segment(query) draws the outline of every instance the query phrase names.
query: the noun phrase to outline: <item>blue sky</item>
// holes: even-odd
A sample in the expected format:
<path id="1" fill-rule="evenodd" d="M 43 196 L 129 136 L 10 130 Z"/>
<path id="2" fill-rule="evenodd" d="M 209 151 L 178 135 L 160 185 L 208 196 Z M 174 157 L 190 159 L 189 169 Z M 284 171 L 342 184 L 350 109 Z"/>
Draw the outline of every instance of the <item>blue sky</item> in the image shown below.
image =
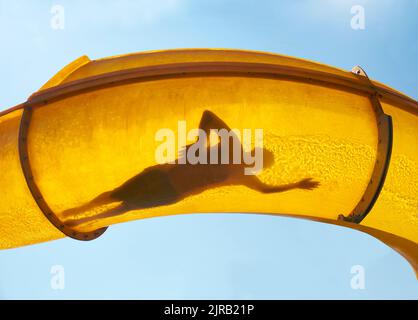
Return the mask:
<path id="1" fill-rule="evenodd" d="M 323 224 L 278 217 L 230 214 L 226 215 L 191 215 L 149 219 L 110 227 L 103 237 L 93 242 L 83 243 L 68 239 L 12 250 L 0 251 L 0 299 L 22 298 L 39 299 L 91 298 L 104 299 L 198 299 L 202 298 L 235 299 L 318 298 L 341 299 L 418 298 L 418 283 L 411 268 L 401 256 L 370 236 L 351 230 Z M 0 111 L 22 102 L 69 62 L 84 54 L 93 59 L 119 54 L 155 49 L 194 47 L 214 47 L 248 49 L 274 52 L 313 60 L 346 69 L 360 64 L 371 77 L 389 85 L 417 99 L 418 77 L 418 0 L 336 1 L 325 0 L 273 1 L 226 0 L 196 1 L 186 0 L 88 1 L 0 0 L 0 36 L 3 44 L 0 53 Z M 365 290 L 353 290 L 350 285 L 352 265 L 362 265 L 366 273 Z M 50 27 L 51 7 L 57 4 L 65 8 L 65 29 L 56 31 Z M 352 6 L 360 4 L 365 8 L 365 30 L 353 30 L 350 25 Z M 50 285 L 52 265 L 62 265 L 65 270 L 65 290 L 53 290 Z"/>

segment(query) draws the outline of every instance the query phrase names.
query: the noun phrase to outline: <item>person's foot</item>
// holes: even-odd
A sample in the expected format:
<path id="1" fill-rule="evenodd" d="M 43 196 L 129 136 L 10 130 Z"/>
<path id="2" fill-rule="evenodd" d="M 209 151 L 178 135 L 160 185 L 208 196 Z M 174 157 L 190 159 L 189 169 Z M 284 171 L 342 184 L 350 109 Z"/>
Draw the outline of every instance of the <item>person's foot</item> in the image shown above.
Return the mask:
<path id="1" fill-rule="evenodd" d="M 297 187 L 301 189 L 308 190 L 312 190 L 318 187 L 320 184 L 319 182 L 315 181 L 311 178 L 307 178 L 302 180 L 297 183 Z"/>

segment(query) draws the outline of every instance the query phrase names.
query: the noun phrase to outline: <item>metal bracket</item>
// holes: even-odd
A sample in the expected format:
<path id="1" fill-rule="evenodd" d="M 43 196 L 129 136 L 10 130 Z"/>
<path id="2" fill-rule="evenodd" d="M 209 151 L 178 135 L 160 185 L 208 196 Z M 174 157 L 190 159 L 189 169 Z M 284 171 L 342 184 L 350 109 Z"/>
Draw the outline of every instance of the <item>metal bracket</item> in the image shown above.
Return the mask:
<path id="1" fill-rule="evenodd" d="M 80 232 L 70 228 L 61 221 L 48 205 L 35 181 L 30 162 L 28 151 L 28 135 L 32 114 L 32 107 L 26 106 L 23 112 L 20 124 L 19 133 L 18 144 L 21 167 L 29 189 L 35 201 L 42 212 L 49 221 L 58 229 L 67 236 L 77 240 L 87 241 L 95 239 L 102 235 L 106 230 L 108 228 L 103 228 L 90 232 Z"/>
<path id="2" fill-rule="evenodd" d="M 361 67 L 357 66 L 352 69 L 353 73 L 366 79 L 374 92 L 370 96 L 371 103 L 375 114 L 378 132 L 378 142 L 376 159 L 371 178 L 361 199 L 351 213 L 346 217 L 342 215 L 339 216 L 339 220 L 355 223 L 360 223 L 372 209 L 379 195 L 384 184 L 391 157 L 393 138 L 393 131 L 392 118 L 388 115 L 385 114 L 379 100 L 379 95 L 372 82 L 368 77 L 364 70 Z"/>

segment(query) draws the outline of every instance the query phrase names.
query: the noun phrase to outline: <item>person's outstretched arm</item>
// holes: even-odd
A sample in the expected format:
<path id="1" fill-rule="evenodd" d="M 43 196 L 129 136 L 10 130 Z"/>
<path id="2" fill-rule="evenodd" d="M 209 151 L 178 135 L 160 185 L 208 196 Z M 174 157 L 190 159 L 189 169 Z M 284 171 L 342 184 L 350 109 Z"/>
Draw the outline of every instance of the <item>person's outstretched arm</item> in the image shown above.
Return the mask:
<path id="1" fill-rule="evenodd" d="M 284 192 L 289 190 L 296 189 L 312 190 L 320 185 L 319 182 L 312 180 L 312 178 L 307 178 L 299 181 L 299 182 L 282 185 L 277 186 L 273 186 L 266 184 L 261 181 L 255 176 L 251 176 L 245 184 L 248 187 L 254 190 L 264 193 L 271 193 Z"/>

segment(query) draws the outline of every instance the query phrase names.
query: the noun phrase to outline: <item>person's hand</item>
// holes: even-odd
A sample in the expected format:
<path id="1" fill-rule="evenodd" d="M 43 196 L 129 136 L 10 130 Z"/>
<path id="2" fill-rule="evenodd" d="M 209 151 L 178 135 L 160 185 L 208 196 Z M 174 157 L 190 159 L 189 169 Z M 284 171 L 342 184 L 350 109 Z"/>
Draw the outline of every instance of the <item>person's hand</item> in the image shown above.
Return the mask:
<path id="1" fill-rule="evenodd" d="M 312 190 L 315 188 L 317 188 L 320 184 L 319 182 L 315 181 L 311 178 L 307 178 L 298 182 L 297 185 L 298 188 L 308 190 Z"/>

